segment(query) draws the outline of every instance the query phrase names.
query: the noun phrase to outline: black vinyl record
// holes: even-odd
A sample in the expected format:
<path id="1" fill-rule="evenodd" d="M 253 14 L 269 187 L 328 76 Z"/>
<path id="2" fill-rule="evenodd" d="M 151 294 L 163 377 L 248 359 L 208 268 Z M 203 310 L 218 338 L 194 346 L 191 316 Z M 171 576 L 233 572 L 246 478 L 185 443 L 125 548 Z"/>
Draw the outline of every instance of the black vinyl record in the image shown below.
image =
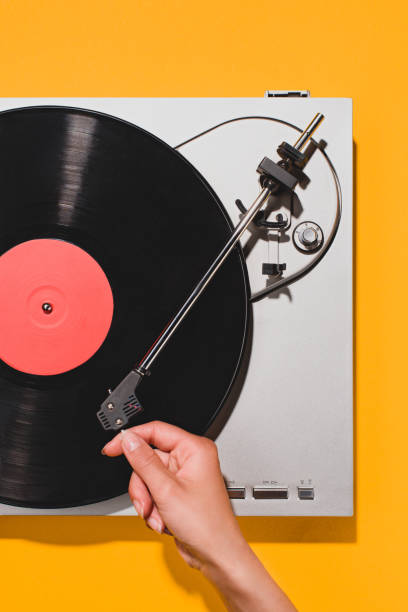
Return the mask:
<path id="1" fill-rule="evenodd" d="M 204 179 L 182 155 L 146 131 L 124 121 L 99 113 L 62 107 L 35 107 L 0 112 L 0 260 L 18 246 L 33 241 L 52 239 L 76 246 L 95 260 L 105 274 L 113 297 L 113 313 L 107 334 L 99 348 L 79 366 L 51 375 L 21 371 L 5 358 L 8 318 L 0 302 L 0 501 L 14 505 L 44 508 L 69 507 L 97 502 L 126 492 L 131 471 L 123 458 L 109 459 L 99 452 L 112 435 L 102 429 L 95 415 L 106 396 L 141 358 L 183 302 L 230 235 L 232 226 L 220 201 Z M 150 376 L 144 379 L 137 392 L 144 409 L 131 424 L 160 419 L 197 433 L 204 433 L 225 402 L 240 365 L 248 327 L 249 299 L 246 268 L 240 248 L 236 248 L 157 360 Z M 21 268 L 11 271 L 17 281 L 2 289 L 3 302 L 18 313 L 20 292 L 12 293 L 24 275 Z M 32 345 L 28 348 L 22 340 L 19 355 L 36 358 Z M 75 348 L 82 340 L 73 333 L 67 351 Z M 74 317 L 98 315 L 97 306 L 94 313 L 73 313 Z M 52 367 L 52 349 L 45 356 Z M 49 304 L 42 304 L 45 318 Z M 47 261 L 42 264 L 47 275 Z M 61 355 L 61 345 L 54 347 Z"/>

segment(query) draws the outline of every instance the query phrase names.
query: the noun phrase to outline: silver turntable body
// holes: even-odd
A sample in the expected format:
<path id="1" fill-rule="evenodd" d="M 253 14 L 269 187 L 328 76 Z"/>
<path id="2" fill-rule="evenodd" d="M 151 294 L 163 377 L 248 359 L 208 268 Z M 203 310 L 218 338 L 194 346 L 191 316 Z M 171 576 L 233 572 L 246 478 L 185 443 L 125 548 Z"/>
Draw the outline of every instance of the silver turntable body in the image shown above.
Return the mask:
<path id="1" fill-rule="evenodd" d="M 353 514 L 353 176 L 352 102 L 345 98 L 315 98 L 282 92 L 279 96 L 270 95 L 260 98 L 9 98 L 0 100 L 0 110 L 36 105 L 58 105 L 91 109 L 113 115 L 140 126 L 175 147 L 215 125 L 228 122 L 180 147 L 180 151 L 205 177 L 222 201 L 235 225 L 241 214 L 235 203 L 236 198 L 249 205 L 259 190 L 257 167 L 263 156 L 273 156 L 281 141 L 294 142 L 298 134 L 293 125 L 303 129 L 316 113 L 323 113 L 325 118 L 317 135 L 327 142 L 326 152 L 333 168 L 320 151 L 316 151 L 306 170 L 311 181 L 305 190 L 297 188 L 299 199 L 295 206 L 273 211 L 272 218 L 285 221 L 285 232 L 251 226 L 241 241 L 246 256 L 252 293 L 260 298 L 252 302 L 253 322 L 244 363 L 221 420 L 215 422 L 210 433 L 216 439 L 222 468 L 235 512 L 239 515 L 349 516 Z M 126 495 L 95 504 L 59 510 L 21 508 L 0 504 L 0 514 L 83 515 L 132 515 L 135 510 Z M 332 244 L 317 265 L 295 283 L 261 297 L 263 290 L 278 280 L 300 271 L 317 257 L 333 238 Z M 332 235 L 339 216 L 339 186 L 341 190 L 342 213 L 336 236 Z M 281 266 L 276 275 L 264 274 L 271 266 Z M 227 122 L 240 116 L 241 121 Z"/>

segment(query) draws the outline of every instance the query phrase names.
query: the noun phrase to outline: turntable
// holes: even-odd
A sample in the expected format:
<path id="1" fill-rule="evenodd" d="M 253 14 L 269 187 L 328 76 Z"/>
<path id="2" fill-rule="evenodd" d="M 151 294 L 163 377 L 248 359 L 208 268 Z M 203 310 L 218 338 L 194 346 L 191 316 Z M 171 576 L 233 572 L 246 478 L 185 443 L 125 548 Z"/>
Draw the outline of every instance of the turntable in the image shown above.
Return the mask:
<path id="1" fill-rule="evenodd" d="M 311 98 L 307 92 L 267 92 L 264 98 L 223 99 L 71 98 L 0 100 L 0 248 L 0 513 L 9 514 L 129 515 L 135 513 L 126 493 L 130 469 L 122 457 L 107 461 L 99 451 L 116 430 L 158 418 L 215 439 L 233 508 L 238 515 L 352 515 L 353 507 L 352 162 L 352 108 L 350 99 Z"/>

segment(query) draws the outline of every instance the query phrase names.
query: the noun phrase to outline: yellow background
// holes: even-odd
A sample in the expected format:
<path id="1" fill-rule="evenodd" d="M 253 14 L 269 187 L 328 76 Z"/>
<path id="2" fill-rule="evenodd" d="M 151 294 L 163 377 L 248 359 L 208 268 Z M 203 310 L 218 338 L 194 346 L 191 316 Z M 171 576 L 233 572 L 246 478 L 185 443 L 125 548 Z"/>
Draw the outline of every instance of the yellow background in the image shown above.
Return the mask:
<path id="1" fill-rule="evenodd" d="M 241 526 L 258 555 L 303 612 L 406 611 L 407 486 L 407 296 L 406 281 L 408 265 L 407 164 L 407 10 L 403 1 L 347 0 L 335 3 L 327 1 L 170 0 L 98 1 L 0 0 L 0 96 L 262 96 L 265 89 L 311 89 L 312 95 L 354 97 L 356 165 L 356 518 L 300 518 L 240 519 Z M 88 518 L 11 518 L 0 518 L 0 608 L 6 610 L 133 610 L 222 610 L 216 592 L 178 558 L 170 538 L 155 537 L 138 519 Z"/>

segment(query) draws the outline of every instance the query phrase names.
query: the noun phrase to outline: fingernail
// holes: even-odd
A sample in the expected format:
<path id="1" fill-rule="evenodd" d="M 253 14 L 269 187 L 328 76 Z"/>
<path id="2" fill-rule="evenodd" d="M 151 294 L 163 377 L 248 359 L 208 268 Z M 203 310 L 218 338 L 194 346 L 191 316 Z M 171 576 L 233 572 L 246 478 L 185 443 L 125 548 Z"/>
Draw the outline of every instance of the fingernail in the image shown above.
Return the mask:
<path id="1" fill-rule="evenodd" d="M 135 501 L 134 499 L 133 504 L 138 515 L 139 516 L 143 519 L 144 517 L 143 505 L 139 502 L 136 499 Z"/>
<path id="2" fill-rule="evenodd" d="M 160 522 L 158 521 L 154 518 L 150 518 L 146 521 L 148 525 L 149 526 L 155 531 L 161 535 L 163 532 L 163 528 Z"/>
<path id="3" fill-rule="evenodd" d="M 126 450 L 130 451 L 131 452 L 135 450 L 140 444 L 140 440 L 139 437 L 129 431 L 125 430 L 121 430 L 122 438 L 122 444 Z"/>

